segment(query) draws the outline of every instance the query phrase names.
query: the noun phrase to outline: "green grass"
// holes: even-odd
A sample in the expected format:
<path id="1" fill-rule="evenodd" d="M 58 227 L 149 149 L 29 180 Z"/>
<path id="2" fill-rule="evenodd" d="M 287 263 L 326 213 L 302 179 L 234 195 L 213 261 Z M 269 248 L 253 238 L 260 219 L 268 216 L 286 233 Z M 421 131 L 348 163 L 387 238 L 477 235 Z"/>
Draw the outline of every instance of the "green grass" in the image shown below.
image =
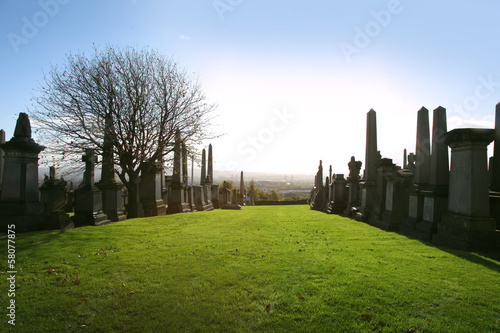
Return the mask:
<path id="1" fill-rule="evenodd" d="M 500 332 L 500 262 L 476 254 L 439 248 L 393 233 L 385 232 L 362 223 L 309 210 L 307 206 L 263 206 L 259 207 L 244 207 L 242 211 L 216 211 L 129 220 L 99 227 L 88 227 L 64 231 L 49 231 L 16 235 L 17 259 L 16 332 L 63 332 L 67 331 L 120 332 L 423 332 Z M 0 328 L 9 326 L 5 315 L 8 298 L 6 251 L 2 250 L 5 258 L 0 264 L 0 299 L 2 310 Z M 0 237 L 0 248 L 7 249 L 6 237 Z"/>

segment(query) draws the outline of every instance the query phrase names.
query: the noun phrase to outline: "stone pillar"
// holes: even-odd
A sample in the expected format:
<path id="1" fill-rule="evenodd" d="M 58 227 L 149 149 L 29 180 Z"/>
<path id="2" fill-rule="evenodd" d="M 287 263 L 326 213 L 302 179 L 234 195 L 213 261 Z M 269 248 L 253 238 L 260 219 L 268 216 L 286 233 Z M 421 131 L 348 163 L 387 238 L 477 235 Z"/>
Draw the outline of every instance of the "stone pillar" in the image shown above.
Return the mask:
<path id="1" fill-rule="evenodd" d="M 385 178 L 385 174 L 394 172 L 399 169 L 396 165 L 392 163 L 392 159 L 386 158 L 382 158 L 379 162 L 377 166 L 377 176 L 376 197 L 372 207 L 373 207 L 369 222 L 373 225 L 377 226 L 381 225 L 382 215 L 385 210 L 386 205 L 386 201 L 387 179 Z"/>
<path id="2" fill-rule="evenodd" d="M 331 207 L 329 209 L 329 213 L 334 214 L 342 214 L 345 210 L 347 206 L 347 199 L 346 186 L 347 182 L 344 178 L 344 174 L 335 174 L 335 179 L 333 182 L 334 187 Z"/>
<path id="3" fill-rule="evenodd" d="M 201 172 L 200 183 L 201 185 L 205 185 L 206 178 L 207 174 L 206 169 L 206 152 L 204 148 L 202 151 L 202 159 Z"/>
<path id="4" fill-rule="evenodd" d="M 161 163 L 149 162 L 143 162 L 141 165 L 141 172 L 140 195 L 144 211 L 144 215 L 147 217 L 152 216 L 160 216 L 166 214 L 166 208 L 162 196 L 161 179 L 163 171 Z"/>
<path id="5" fill-rule="evenodd" d="M 246 194 L 244 182 L 244 175 L 243 171 L 241 171 L 240 178 L 240 185 L 238 199 L 238 204 L 241 206 L 245 205 L 246 199 Z"/>
<path id="6" fill-rule="evenodd" d="M 94 225 L 103 225 L 111 222 L 102 210 L 102 192 L 94 185 L 94 178 L 95 164 L 98 160 L 96 155 L 94 153 L 94 149 L 88 148 L 82 157 L 82 161 L 86 163 L 83 182 L 77 190 L 75 190 L 75 214 L 72 218 L 75 226 Z"/>
<path id="7" fill-rule="evenodd" d="M 377 136 L 376 117 L 376 113 L 372 108 L 367 114 L 366 138 L 365 161 L 364 179 L 361 184 L 362 188 L 362 201 L 359 214 L 358 212 L 356 219 L 365 221 L 366 223 L 368 221 L 375 202 L 377 189 L 376 190 L 377 174 L 377 165 L 379 158 L 377 147 Z"/>
<path id="8" fill-rule="evenodd" d="M 403 233 L 410 236 L 416 236 L 415 227 L 416 224 L 423 220 L 424 197 L 422 190 L 426 189 L 428 185 L 430 176 L 430 143 L 429 120 L 428 111 L 424 106 L 418 111 L 417 124 L 416 151 L 414 158 L 414 184 L 412 192 L 410 193 L 408 218 L 403 223 L 401 227 L 402 234 Z"/>
<path id="9" fill-rule="evenodd" d="M 236 188 L 234 188 L 232 189 L 231 198 L 231 204 L 238 204 L 238 193 Z"/>
<path id="10" fill-rule="evenodd" d="M 353 208 L 359 206 L 359 199 L 358 201 L 359 195 L 358 190 L 360 178 L 360 173 L 362 162 L 360 161 L 355 161 L 355 157 L 353 156 L 348 164 L 349 170 L 349 175 L 347 179 L 348 187 L 349 187 L 348 194 L 347 204 L 346 209 L 344 212 L 344 216 L 349 217 L 353 216 Z"/>
<path id="11" fill-rule="evenodd" d="M 446 142 L 451 148 L 451 168 L 449 182 L 448 211 L 442 215 L 442 219 L 438 224 L 437 233 L 432 239 L 434 243 L 467 250 L 486 248 L 500 248 L 500 237 L 496 229 L 496 221 L 490 217 L 488 194 L 487 151 L 487 146 L 495 139 L 495 131 L 491 129 L 455 129 L 446 134 Z"/>
<path id="12" fill-rule="evenodd" d="M 415 236 L 421 239 L 430 240 L 432 235 L 437 232 L 437 224 L 440 222 L 442 214 L 447 212 L 449 177 L 449 169 L 448 146 L 445 142 L 445 138 L 447 130 L 446 109 L 439 107 L 434 110 L 433 117 L 432 152 L 430 159 L 430 164 L 429 187 L 420 191 L 424 198 L 422 221 L 415 224 Z"/>
<path id="13" fill-rule="evenodd" d="M 219 185 L 213 184 L 210 186 L 211 190 L 211 199 L 214 209 L 218 209 L 221 208 L 221 204 L 219 198 Z"/>
<path id="14" fill-rule="evenodd" d="M 497 230 L 500 230 L 500 103 L 496 104 L 495 121 L 495 132 L 494 151 L 492 159 L 492 163 L 490 165 L 490 174 L 491 178 L 490 191 L 490 211 L 491 215 L 496 221 L 496 226 Z"/>
<path id="15" fill-rule="evenodd" d="M 208 164 L 207 177 L 206 182 L 212 184 L 214 180 L 213 177 L 213 157 L 212 148 L 212 144 L 209 144 L 208 159 Z"/>
<path id="16" fill-rule="evenodd" d="M 323 209 L 324 203 L 323 179 L 323 171 L 322 162 L 320 159 L 320 161 L 316 178 L 316 188 L 314 200 L 312 204 L 312 209 L 320 211 Z"/>
<path id="17" fill-rule="evenodd" d="M 184 180 L 185 182 L 184 172 L 187 172 L 187 154 L 183 154 L 184 146 L 182 142 L 181 133 L 177 129 L 174 150 L 174 166 L 172 180 L 170 187 L 168 202 L 167 214 L 172 214 L 177 213 L 188 212 L 191 210 L 189 204 L 185 200 L 185 189 Z"/>
<path id="18" fill-rule="evenodd" d="M 0 144 L 0 148 L 4 151 L 4 170 L 2 182 L 2 189 L 0 201 L 0 230 L 6 232 L 8 224 L 15 224 L 15 233 L 19 232 L 39 230 L 44 228 L 45 218 L 44 206 L 39 200 L 38 177 L 38 155 L 45 147 L 37 144 L 31 137 L 31 128 L 28 115 L 24 113 L 20 113 L 17 121 L 13 138 L 7 142 Z"/>
<path id="19" fill-rule="evenodd" d="M 1 148 L 0 150 L 0 195 L 1 197 L 2 183 L 3 179 L 4 161 L 4 152 Z M 4 144 L 6 141 L 5 131 L 2 128 L 0 131 L 0 145 Z"/>

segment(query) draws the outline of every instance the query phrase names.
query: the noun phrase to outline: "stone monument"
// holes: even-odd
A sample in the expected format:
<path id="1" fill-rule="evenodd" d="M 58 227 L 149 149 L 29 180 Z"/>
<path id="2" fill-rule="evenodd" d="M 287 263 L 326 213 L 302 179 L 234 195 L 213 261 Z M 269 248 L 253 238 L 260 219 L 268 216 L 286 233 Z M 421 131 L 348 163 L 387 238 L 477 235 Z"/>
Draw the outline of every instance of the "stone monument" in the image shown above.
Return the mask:
<path id="1" fill-rule="evenodd" d="M 167 214 L 172 214 L 176 213 L 189 212 L 191 209 L 189 205 L 185 200 L 185 184 L 186 178 L 184 173 L 187 172 L 187 155 L 185 152 L 185 147 L 182 141 L 180 130 L 176 130 L 176 135 L 174 151 L 174 166 L 172 180 L 169 193 L 170 195 L 168 202 Z"/>
<path id="2" fill-rule="evenodd" d="M 372 108 L 367 114 L 366 139 L 365 162 L 364 178 L 361 183 L 362 193 L 362 200 L 360 210 L 356 215 L 356 219 L 368 222 L 374 204 L 376 199 L 377 191 L 377 165 L 378 161 L 377 138 L 376 113 Z"/>
<path id="3" fill-rule="evenodd" d="M 51 165 L 50 169 L 49 176 L 46 175 L 43 183 L 40 189 L 40 193 L 41 201 L 44 205 L 45 211 L 47 214 L 45 229 L 67 229 L 74 228 L 74 223 L 70 219 L 69 215 L 65 212 L 66 200 L 66 188 L 67 182 L 61 177 L 60 179 L 56 179 L 55 171 L 55 167 Z"/>

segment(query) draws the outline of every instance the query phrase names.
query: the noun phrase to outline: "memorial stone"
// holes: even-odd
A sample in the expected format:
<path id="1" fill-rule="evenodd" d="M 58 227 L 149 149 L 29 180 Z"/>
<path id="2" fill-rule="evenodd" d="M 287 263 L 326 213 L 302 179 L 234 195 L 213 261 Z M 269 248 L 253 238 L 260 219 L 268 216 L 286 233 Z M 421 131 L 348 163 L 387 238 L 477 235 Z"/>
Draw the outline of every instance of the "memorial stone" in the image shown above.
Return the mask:
<path id="1" fill-rule="evenodd" d="M 367 114 L 366 138 L 365 161 L 364 179 L 361 183 L 362 191 L 362 200 L 360 210 L 356 215 L 356 219 L 368 222 L 374 204 L 376 199 L 377 191 L 377 165 L 379 158 L 377 147 L 377 136 L 376 117 L 376 113 L 372 108 Z"/>
<path id="2" fill-rule="evenodd" d="M 174 150 L 174 166 L 172 178 L 172 182 L 170 186 L 167 213 L 168 214 L 187 212 L 191 211 L 191 208 L 185 199 L 185 183 L 186 179 L 184 176 L 187 171 L 187 152 L 185 151 L 185 147 L 182 141 L 181 134 L 177 129 Z"/>

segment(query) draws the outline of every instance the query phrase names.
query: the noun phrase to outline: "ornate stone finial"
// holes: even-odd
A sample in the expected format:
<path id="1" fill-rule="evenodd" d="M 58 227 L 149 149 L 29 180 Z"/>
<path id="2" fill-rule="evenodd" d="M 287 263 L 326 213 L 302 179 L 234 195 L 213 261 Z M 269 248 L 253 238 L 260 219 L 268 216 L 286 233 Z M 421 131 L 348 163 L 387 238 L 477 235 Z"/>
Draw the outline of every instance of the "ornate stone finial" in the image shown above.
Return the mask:
<path id="1" fill-rule="evenodd" d="M 359 181 L 360 177 L 360 171 L 362 164 L 362 162 L 360 161 L 356 161 L 354 156 L 351 156 L 351 159 L 349 163 L 348 164 L 349 170 L 350 172 L 348 178 L 349 181 Z"/>

